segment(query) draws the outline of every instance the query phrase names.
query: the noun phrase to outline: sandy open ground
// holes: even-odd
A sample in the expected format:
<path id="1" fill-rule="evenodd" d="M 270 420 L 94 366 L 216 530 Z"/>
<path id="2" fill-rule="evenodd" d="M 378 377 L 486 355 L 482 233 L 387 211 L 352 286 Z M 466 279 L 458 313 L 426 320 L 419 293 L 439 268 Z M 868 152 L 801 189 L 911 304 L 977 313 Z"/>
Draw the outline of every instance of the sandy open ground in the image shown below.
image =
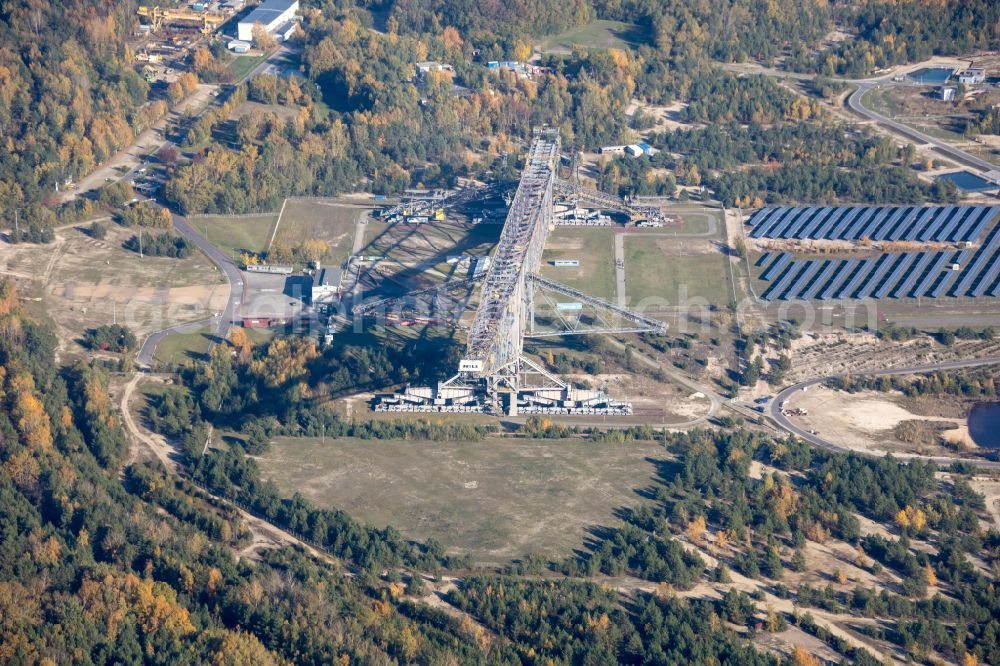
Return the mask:
<path id="1" fill-rule="evenodd" d="M 808 416 L 791 416 L 794 421 L 824 437 L 849 448 L 876 454 L 895 453 L 916 453 L 945 456 L 956 455 L 955 451 L 941 445 L 909 444 L 896 439 L 892 430 L 901 422 L 914 420 L 927 421 L 952 426 L 941 435 L 974 450 L 975 445 L 968 436 L 965 418 L 920 415 L 907 409 L 901 404 L 902 394 L 867 391 L 852 394 L 817 385 L 806 392 L 799 392 L 786 403 L 785 408 L 798 408 L 808 410 Z"/>
<path id="2" fill-rule="evenodd" d="M 225 281 L 213 264 L 199 251 L 184 259 L 139 256 L 122 248 L 121 244 L 136 232 L 108 223 L 108 234 L 104 240 L 93 239 L 78 228 L 67 228 L 59 231 L 55 242 L 44 246 L 25 244 L 4 247 L 0 255 L 0 275 L 12 276 L 18 283 L 23 296 L 43 299 L 45 314 L 55 323 L 60 342 L 59 351 L 73 353 L 82 351 L 75 341 L 89 328 L 115 322 L 129 326 L 141 340 L 145 334 L 176 324 L 206 318 L 225 307 L 228 291 Z"/>

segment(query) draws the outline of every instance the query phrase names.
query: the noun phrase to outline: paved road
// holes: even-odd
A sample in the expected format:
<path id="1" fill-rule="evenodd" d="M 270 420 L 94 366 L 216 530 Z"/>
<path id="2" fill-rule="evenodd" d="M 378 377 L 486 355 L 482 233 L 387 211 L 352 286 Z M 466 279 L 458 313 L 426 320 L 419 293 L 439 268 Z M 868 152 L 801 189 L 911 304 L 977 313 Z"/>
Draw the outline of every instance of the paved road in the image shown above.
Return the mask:
<path id="1" fill-rule="evenodd" d="M 857 113 L 919 143 L 931 145 L 961 163 L 987 172 L 996 170 L 1000 167 L 964 151 L 947 142 L 927 135 L 911 127 L 882 115 L 863 106 L 861 101 L 864 94 L 869 91 L 885 85 L 894 85 L 892 78 L 899 73 L 905 73 L 934 62 L 928 61 L 894 68 L 889 73 L 876 78 L 862 79 L 835 79 L 843 83 L 856 85 L 857 89 L 847 97 L 848 108 Z M 750 64 L 723 64 L 724 68 L 738 73 L 757 74 L 780 78 L 790 78 L 802 80 L 812 79 L 813 75 L 787 71 Z"/>
<path id="2" fill-rule="evenodd" d="M 173 214 L 173 220 L 175 228 L 190 241 L 196 245 L 222 270 L 230 285 L 230 293 L 228 302 L 218 322 L 216 334 L 220 339 L 227 338 L 230 326 L 239 320 L 239 308 L 245 297 L 245 283 L 242 273 L 229 257 L 214 246 L 180 215 Z"/>
<path id="3" fill-rule="evenodd" d="M 867 454 L 840 445 L 813 434 L 799 426 L 783 415 L 780 406 L 784 405 L 793 395 L 800 391 L 826 382 L 831 379 L 848 376 L 874 376 L 924 373 L 952 369 L 974 367 L 1000 363 L 1000 357 L 988 357 L 979 359 L 949 361 L 936 364 L 850 373 L 842 373 L 811 379 L 791 386 L 781 391 L 768 405 L 768 416 L 781 428 L 815 446 L 837 452 L 845 453 L 853 451 L 862 455 Z M 1000 461 L 986 461 L 979 459 L 966 459 L 899 454 L 894 454 L 897 458 L 918 459 L 948 465 L 955 462 L 966 462 L 981 467 L 1000 468 Z M 874 457 L 882 457 L 882 454 L 868 454 Z"/>
<path id="4" fill-rule="evenodd" d="M 281 47 L 265 60 L 252 70 L 244 77 L 240 81 L 236 82 L 236 85 L 253 78 L 260 74 L 267 72 L 273 65 L 277 71 L 271 72 L 276 75 L 280 74 L 281 70 L 276 63 L 280 60 L 283 60 L 294 51 L 286 45 L 282 45 Z"/>
<path id="5" fill-rule="evenodd" d="M 62 191 L 59 196 L 59 201 L 64 203 L 73 200 L 82 195 L 105 186 L 109 182 L 115 182 L 134 178 L 140 165 L 164 146 L 173 144 L 165 138 L 168 124 L 187 114 L 200 115 L 211 105 L 219 86 L 212 84 L 199 84 L 197 90 L 136 137 L 130 145 L 120 151 L 89 174 L 81 178 L 74 189 Z"/>
<path id="6" fill-rule="evenodd" d="M 152 333 L 145 339 L 135 360 L 141 365 L 148 367 L 152 364 L 156 347 L 163 338 L 172 333 L 179 332 L 191 332 L 213 321 L 217 321 L 216 336 L 221 339 L 227 337 L 232 324 L 238 320 L 239 308 L 245 297 L 245 284 L 242 274 L 238 268 L 227 256 L 212 245 L 180 215 L 173 214 L 174 227 L 185 237 L 196 245 L 222 270 L 230 285 L 229 301 L 221 316 L 190 323 L 177 325 Z M 250 79 L 266 71 L 293 52 L 288 46 L 282 46 L 240 80 L 237 84 Z M 167 145 L 175 145 L 164 139 L 158 142 L 157 148 Z M 206 104 L 199 110 L 197 115 L 203 113 L 210 105 Z M 157 135 L 162 138 L 162 131 L 157 130 Z M 134 171 L 130 171 L 125 177 L 130 176 Z"/>
<path id="7" fill-rule="evenodd" d="M 893 130 L 898 133 L 922 143 L 929 144 L 951 157 L 957 161 L 987 172 L 997 170 L 997 166 L 968 153 L 945 141 L 931 137 L 902 123 L 898 122 L 869 109 L 862 104 L 862 97 L 868 91 L 879 88 L 885 83 L 885 79 L 860 82 L 857 89 L 848 97 L 847 102 L 850 109 Z"/>
<path id="8" fill-rule="evenodd" d="M 622 308 L 627 308 L 625 269 L 624 235 L 621 233 L 613 233 L 616 285 L 617 305 Z"/>
<path id="9" fill-rule="evenodd" d="M 175 145 L 165 137 L 168 124 L 184 116 L 200 116 L 217 101 L 217 94 L 221 86 L 213 84 L 199 84 L 196 91 L 186 98 L 147 129 L 138 135 L 130 144 L 86 176 L 82 177 L 75 188 L 60 193 L 59 198 L 60 202 L 68 202 L 88 192 L 99 188 L 110 182 L 134 178 L 141 163 L 164 146 Z M 284 45 L 233 85 L 237 85 L 273 68 L 280 74 L 281 68 L 277 63 L 285 59 L 295 51 Z M 124 173 L 118 170 L 128 167 Z"/>
<path id="10" fill-rule="evenodd" d="M 217 317 L 212 317 L 192 322 L 181 324 L 157 331 L 146 337 L 136 357 L 136 361 L 140 366 L 151 367 L 155 351 L 159 343 L 167 336 L 173 333 L 190 333 L 198 330 L 216 321 Z"/>
<path id="11" fill-rule="evenodd" d="M 173 213 L 173 225 L 182 235 L 205 253 L 213 263 L 221 269 L 229 284 L 230 289 L 227 304 L 220 316 L 172 326 L 150 334 L 144 341 L 136 357 L 136 361 L 140 366 L 151 367 L 156 348 L 162 339 L 172 333 L 192 332 L 211 323 L 216 322 L 215 336 L 220 340 L 226 338 L 233 323 L 239 321 L 239 309 L 245 297 L 245 284 L 241 271 L 228 257 L 214 246 L 181 216 Z"/>

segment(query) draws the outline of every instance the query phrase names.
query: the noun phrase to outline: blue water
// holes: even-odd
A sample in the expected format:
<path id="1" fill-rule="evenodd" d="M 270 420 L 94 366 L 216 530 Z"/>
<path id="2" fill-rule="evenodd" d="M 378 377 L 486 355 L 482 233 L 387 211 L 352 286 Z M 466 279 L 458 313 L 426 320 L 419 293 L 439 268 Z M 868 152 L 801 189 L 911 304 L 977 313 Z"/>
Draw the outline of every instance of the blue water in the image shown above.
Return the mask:
<path id="1" fill-rule="evenodd" d="M 954 72 L 953 68 L 930 67 L 920 69 L 910 73 L 908 76 L 911 80 L 927 85 L 940 85 L 945 83 Z"/>
<path id="2" fill-rule="evenodd" d="M 980 403 L 973 407 L 968 418 L 969 433 L 974 442 L 981 447 L 995 449 L 1000 449 L 1000 403 Z"/>
<path id="3" fill-rule="evenodd" d="M 998 186 L 968 171 L 960 171 L 939 176 L 938 179 L 943 180 L 950 180 L 960 189 L 967 192 L 982 192 L 996 189 Z"/>

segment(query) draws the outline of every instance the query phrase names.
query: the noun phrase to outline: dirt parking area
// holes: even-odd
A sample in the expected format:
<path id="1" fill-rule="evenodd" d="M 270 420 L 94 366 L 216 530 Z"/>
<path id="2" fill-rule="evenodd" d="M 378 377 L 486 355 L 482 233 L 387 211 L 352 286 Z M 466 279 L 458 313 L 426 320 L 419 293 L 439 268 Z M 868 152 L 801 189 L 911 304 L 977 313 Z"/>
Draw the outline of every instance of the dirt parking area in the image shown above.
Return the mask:
<path id="1" fill-rule="evenodd" d="M 180 323 L 206 318 L 225 308 L 229 287 L 216 267 L 199 251 L 184 259 L 143 257 L 122 248 L 122 243 L 136 232 L 109 223 L 107 237 L 102 240 L 93 239 L 77 227 L 59 230 L 56 242 L 43 246 L 25 244 L 6 247 L 0 255 L 0 274 L 15 278 L 24 288 L 22 293 L 41 300 L 48 317 L 54 324 L 60 340 L 59 353 L 74 355 L 85 351 L 76 342 L 88 328 L 115 322 L 129 326 L 141 340 L 147 333 Z"/>

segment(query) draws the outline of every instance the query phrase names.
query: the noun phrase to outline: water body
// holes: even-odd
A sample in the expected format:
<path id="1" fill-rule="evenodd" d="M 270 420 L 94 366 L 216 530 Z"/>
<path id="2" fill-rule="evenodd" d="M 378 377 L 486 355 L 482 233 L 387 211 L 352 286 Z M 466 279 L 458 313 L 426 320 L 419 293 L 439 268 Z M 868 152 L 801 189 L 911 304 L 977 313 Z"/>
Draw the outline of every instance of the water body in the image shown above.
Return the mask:
<path id="1" fill-rule="evenodd" d="M 925 85 L 943 85 L 954 73 L 956 69 L 948 67 L 927 67 L 915 71 L 908 74 L 908 78 L 913 81 Z"/>
<path id="2" fill-rule="evenodd" d="M 981 447 L 993 449 L 1000 449 L 1000 403 L 981 403 L 974 406 L 969 414 L 968 421 L 969 433 L 974 442 Z"/>
<path id="3" fill-rule="evenodd" d="M 961 171 L 942 175 L 937 177 L 938 180 L 949 180 L 955 183 L 958 188 L 966 192 L 985 192 L 997 189 L 997 185 L 975 174 L 968 171 Z"/>

